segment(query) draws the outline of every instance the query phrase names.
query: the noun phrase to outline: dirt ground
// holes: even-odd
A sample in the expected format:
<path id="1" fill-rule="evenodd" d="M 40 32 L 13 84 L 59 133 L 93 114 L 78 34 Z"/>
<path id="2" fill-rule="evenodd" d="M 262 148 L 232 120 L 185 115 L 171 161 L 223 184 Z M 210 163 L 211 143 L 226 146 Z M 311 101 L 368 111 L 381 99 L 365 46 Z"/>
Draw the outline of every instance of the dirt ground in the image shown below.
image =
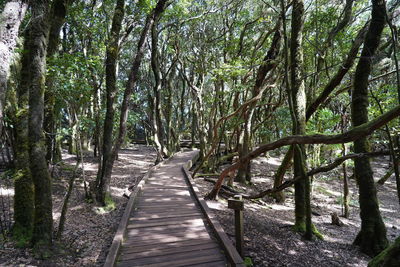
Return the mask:
<path id="1" fill-rule="evenodd" d="M 285 191 L 287 196 L 285 203 L 277 205 L 272 198 L 267 197 L 261 200 L 245 202 L 244 218 L 245 228 L 245 256 L 250 257 L 255 266 L 316 266 L 320 267 L 329 266 L 368 266 L 369 257 L 359 252 L 352 244 L 360 228 L 359 208 L 357 187 L 354 179 L 350 180 L 350 189 L 351 195 L 349 219 L 339 218 L 345 225 L 341 227 L 331 224 L 331 214 L 335 211 L 338 215 L 342 215 L 342 179 L 341 168 L 325 174 L 314 177 L 312 205 L 313 211 L 321 216 L 313 216 L 313 222 L 317 228 L 324 236 L 324 240 L 307 241 L 299 234 L 292 231 L 291 227 L 294 223 L 294 210 L 293 189 L 289 188 Z M 394 176 L 382 186 L 378 186 L 378 194 L 381 213 L 387 228 L 387 236 L 392 242 L 400 233 L 400 210 L 396 192 L 396 186 Z M 271 188 L 273 182 L 271 178 L 281 161 L 281 157 L 262 157 L 252 162 L 253 185 L 245 187 L 235 185 L 237 189 L 245 190 L 249 193 Z M 234 240 L 234 224 L 233 211 L 228 209 L 226 200 L 220 197 L 219 201 L 208 201 L 208 205 L 212 208 L 227 234 Z M 375 159 L 372 164 L 376 179 L 383 176 L 388 169 L 388 158 L 384 157 L 379 159 Z M 200 190 L 204 195 L 212 188 L 212 184 L 200 178 L 195 178 Z M 291 178 L 289 173 L 285 178 Z"/>
<path id="2" fill-rule="evenodd" d="M 139 145 L 135 145 L 134 147 L 120 152 L 120 156 L 114 167 L 111 183 L 111 194 L 116 208 L 109 212 L 105 212 L 85 201 L 82 176 L 75 182 L 75 187 L 71 197 L 64 232 L 61 241 L 55 244 L 56 254 L 53 258 L 45 261 L 38 261 L 33 258 L 31 249 L 23 249 L 15 248 L 15 244 L 9 239 L 5 244 L 0 242 L 0 266 L 102 266 L 127 202 L 126 198 L 122 196 L 126 188 L 130 185 L 137 183 L 154 163 L 155 159 L 155 152 L 153 148 Z M 63 154 L 63 165 L 54 170 L 53 189 L 53 214 L 55 230 L 57 230 L 61 209 L 69 178 L 75 165 L 76 159 L 73 155 Z M 88 154 L 84 161 L 85 176 L 87 181 L 95 179 L 97 171 L 97 160 Z"/>

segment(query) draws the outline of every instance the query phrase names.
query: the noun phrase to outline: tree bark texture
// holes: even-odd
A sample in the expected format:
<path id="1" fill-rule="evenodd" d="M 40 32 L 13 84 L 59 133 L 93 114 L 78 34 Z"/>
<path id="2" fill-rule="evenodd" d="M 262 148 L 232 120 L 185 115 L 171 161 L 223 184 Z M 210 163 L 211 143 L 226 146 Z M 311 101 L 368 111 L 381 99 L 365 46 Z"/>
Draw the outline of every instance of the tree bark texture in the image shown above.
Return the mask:
<path id="1" fill-rule="evenodd" d="M 355 176 L 357 180 L 359 189 L 360 216 L 362 221 L 361 225 L 361 229 L 354 242 L 355 244 L 360 246 L 361 250 L 368 255 L 374 256 L 387 247 L 388 241 L 386 235 L 386 228 L 380 214 L 377 197 L 377 194 L 369 159 L 365 158 L 354 159 L 355 165 Z M 385 25 L 385 15 L 386 9 L 385 2 L 380 0 L 372 0 L 372 15 L 371 22 L 366 37 L 361 55 L 356 70 L 352 94 L 351 111 L 352 123 L 354 127 L 361 125 L 368 122 L 368 78 L 371 72 L 372 66 L 372 61 L 380 42 L 380 37 Z M 369 151 L 369 145 L 366 137 L 358 139 L 354 143 L 354 153 L 364 153 Z"/>
<path id="2" fill-rule="evenodd" d="M 368 267 L 395 267 L 399 265 L 400 261 L 400 237 L 398 237 L 392 245 L 388 247 L 383 251 L 375 257 L 368 263 Z"/>
<path id="3" fill-rule="evenodd" d="M 302 35 L 304 20 L 304 4 L 302 0 L 293 1 L 291 41 L 290 52 L 290 67 L 291 65 L 290 79 L 292 95 L 294 120 L 293 123 L 293 134 L 298 135 L 304 135 L 306 132 L 306 98 L 305 87 L 303 77 L 303 64 Z M 294 177 L 301 176 L 304 178 L 295 183 L 295 227 L 303 233 L 306 229 L 307 206 L 309 206 L 309 194 L 310 194 L 308 176 L 305 175 L 306 173 L 305 149 L 303 145 L 298 145 L 298 149 L 294 149 Z"/>
<path id="4" fill-rule="evenodd" d="M 23 19 L 24 19 L 28 4 L 26 0 L 13 0 L 7 2 L 0 16 L 0 122 L 4 121 L 3 120 L 4 114 L 3 114 L 5 102 L 5 97 L 7 88 L 7 84 L 10 66 L 14 49 L 17 45 L 17 41 L 19 28 Z M 0 136 L 2 133 L 3 123 L 0 123 Z"/>
<path id="5" fill-rule="evenodd" d="M 34 225 L 32 239 L 34 246 L 48 250 L 52 244 L 53 230 L 52 205 L 51 182 L 51 178 L 48 170 L 45 156 L 46 154 L 43 132 L 44 99 L 46 60 L 47 47 L 49 28 L 49 1 L 45 0 L 38 0 L 31 3 L 32 14 L 31 23 L 29 34 L 30 43 L 29 48 L 29 54 L 30 58 L 29 63 L 30 70 L 29 81 L 29 110 L 28 131 L 30 168 L 35 191 L 35 204 Z"/>
<path id="6" fill-rule="evenodd" d="M 115 100 L 118 90 L 116 83 L 117 73 L 116 73 L 119 50 L 119 40 L 123 17 L 125 12 L 124 8 L 125 0 L 118 0 L 116 4 L 112 24 L 110 35 L 108 41 L 106 52 L 106 94 L 106 111 L 104 123 L 102 146 L 102 157 L 100 157 L 100 161 L 96 184 L 96 200 L 103 205 L 105 205 L 105 188 L 103 184 L 106 180 L 101 178 L 103 178 L 106 171 L 112 161 L 113 131 L 114 127 L 115 105 Z"/>
<path id="7" fill-rule="evenodd" d="M 162 87 L 160 66 L 158 48 L 158 32 L 157 28 L 160 17 L 154 19 L 151 29 L 151 65 L 154 76 L 155 83 L 153 87 L 153 120 L 154 140 L 156 148 L 158 151 L 158 155 L 162 157 L 166 157 L 168 155 L 168 151 L 165 145 L 164 140 L 165 135 L 164 132 L 164 128 L 162 123 L 161 112 L 161 91 Z M 163 158 L 158 158 L 157 160 L 162 162 Z"/>
<path id="8" fill-rule="evenodd" d="M 19 86 L 17 89 L 17 109 L 15 119 L 15 129 L 14 134 L 15 142 L 14 153 L 15 151 L 16 174 L 14 177 L 14 188 L 15 192 L 14 199 L 14 219 L 15 223 L 14 228 L 14 234 L 21 234 L 29 237 L 32 234 L 34 213 L 34 187 L 29 167 L 28 131 L 28 109 L 29 81 L 30 67 L 29 63 L 30 59 L 28 47 L 30 47 L 30 40 L 28 32 L 26 30 L 24 45 L 24 51 L 22 54 L 21 62 L 22 66 L 20 73 L 20 81 Z"/>

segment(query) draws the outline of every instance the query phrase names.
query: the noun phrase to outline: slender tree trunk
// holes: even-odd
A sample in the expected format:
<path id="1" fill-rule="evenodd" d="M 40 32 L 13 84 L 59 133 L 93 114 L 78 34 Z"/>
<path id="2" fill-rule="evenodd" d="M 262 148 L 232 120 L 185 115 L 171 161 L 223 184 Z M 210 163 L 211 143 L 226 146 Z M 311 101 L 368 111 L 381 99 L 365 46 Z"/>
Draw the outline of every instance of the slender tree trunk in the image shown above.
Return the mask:
<path id="1" fill-rule="evenodd" d="M 347 165 L 345 160 L 342 165 L 343 175 L 343 204 L 344 210 L 343 215 L 345 218 L 349 218 L 349 181 L 347 173 Z M 346 122 L 346 110 L 344 107 L 343 112 L 343 113 L 341 117 L 341 132 L 344 133 L 345 126 Z M 342 154 L 344 157 L 347 153 L 346 143 L 345 145 L 343 142 L 342 147 Z"/>
<path id="2" fill-rule="evenodd" d="M 388 241 L 386 237 L 386 228 L 380 214 L 372 169 L 368 158 L 359 158 L 354 160 L 355 164 L 355 176 L 357 180 L 359 189 L 360 216 L 362 221 L 361 225 L 361 229 L 354 242 L 355 244 L 360 246 L 361 250 L 368 255 L 374 256 L 380 252 L 388 245 Z M 372 17 L 363 48 L 355 73 L 351 107 L 352 122 L 353 126 L 358 126 L 364 123 L 368 122 L 368 78 L 371 72 L 372 63 L 372 59 L 379 45 L 381 34 L 385 25 L 385 15 L 386 9 L 384 1 L 376 0 L 372 0 Z M 354 142 L 354 153 L 363 153 L 368 152 L 369 148 L 368 143 L 366 138 L 362 138 Z"/>
<path id="3" fill-rule="evenodd" d="M 47 149 L 46 158 L 48 163 L 52 164 L 58 161 L 57 157 L 56 148 L 56 119 L 54 87 L 54 83 L 52 78 L 47 78 L 46 82 L 45 101 L 44 130 L 46 133 L 46 143 Z M 51 59 L 56 53 L 60 42 L 60 32 L 65 20 L 67 12 L 68 6 L 73 0 L 57 0 L 53 2 L 52 7 L 50 21 L 50 25 L 49 38 L 47 50 L 47 59 Z"/>
<path id="4" fill-rule="evenodd" d="M 132 67 L 130 71 L 121 106 L 121 111 L 119 123 L 119 128 L 117 137 L 109 159 L 103 169 L 101 176 L 97 178 L 96 197 L 100 203 L 104 203 L 106 194 L 108 190 L 109 185 L 114 162 L 117 157 L 120 148 L 124 140 L 126 133 L 127 121 L 129 109 L 129 103 L 138 79 L 140 65 L 144 55 L 145 45 L 148 33 L 155 19 L 161 15 L 167 6 L 168 0 L 159 0 L 156 6 L 147 17 L 139 39 L 137 50 Z"/>
<path id="5" fill-rule="evenodd" d="M 99 158 L 100 162 L 96 182 L 96 199 L 100 204 L 105 205 L 105 190 L 103 183 L 106 181 L 103 179 L 105 173 L 109 167 L 109 164 L 113 164 L 112 155 L 114 121 L 115 109 L 115 100 L 118 90 L 116 85 L 117 73 L 117 63 L 119 51 L 119 38 L 125 11 L 124 8 L 125 0 L 118 0 L 115 7 L 114 15 L 106 52 L 106 113 L 104 123 L 102 146 L 102 157 Z"/>
<path id="6" fill-rule="evenodd" d="M 29 114 L 28 127 L 30 168 L 34 184 L 35 196 L 35 205 L 34 224 L 32 242 L 36 248 L 45 253 L 51 248 L 53 233 L 52 202 L 51 178 L 48 171 L 46 159 L 46 150 L 44 144 L 43 127 L 44 105 L 45 73 L 47 45 L 49 29 L 49 1 L 45 0 L 38 0 L 31 3 L 32 12 L 31 25 L 29 37 L 30 40 L 29 51 L 30 58 L 29 63 L 30 74 L 29 79 Z"/>
<path id="7" fill-rule="evenodd" d="M 153 106 L 154 112 L 153 121 L 154 129 L 154 137 L 156 146 L 158 153 L 164 157 L 168 157 L 168 151 L 166 147 L 164 140 L 165 139 L 164 128 L 162 123 L 161 112 L 161 92 L 162 86 L 160 68 L 159 58 L 158 51 L 158 32 L 157 28 L 160 17 L 159 16 L 154 19 L 152 24 L 151 31 L 151 40 L 152 45 L 151 52 L 151 65 L 154 76 L 155 82 L 153 89 Z"/>
<path id="8" fill-rule="evenodd" d="M 15 144 L 14 148 L 15 156 L 16 173 L 14 177 L 14 188 L 15 192 L 14 201 L 14 219 L 15 223 L 14 228 L 14 234 L 30 237 L 32 233 L 34 216 L 34 187 L 29 167 L 28 131 L 28 103 L 29 89 L 30 57 L 28 47 L 29 49 L 31 41 L 28 32 L 26 30 L 24 46 L 24 51 L 22 55 L 21 63 L 22 67 L 20 73 L 20 83 L 17 89 L 17 109 L 15 119 L 15 130 L 14 132 Z"/>
<path id="9" fill-rule="evenodd" d="M 291 70 L 290 75 L 292 95 L 294 120 L 293 123 L 293 134 L 298 135 L 304 135 L 306 132 L 306 98 L 304 82 L 302 72 L 303 65 L 302 36 L 304 17 L 304 4 L 302 0 L 293 0 L 292 23 L 291 44 L 290 48 Z M 304 145 L 299 145 L 298 149 L 294 149 L 294 177 L 304 177 L 295 183 L 295 228 L 302 232 L 306 232 L 306 236 L 309 240 L 312 237 L 311 224 L 309 220 L 311 214 L 309 209 L 310 203 L 310 185 L 309 178 L 306 174 L 305 150 Z"/>

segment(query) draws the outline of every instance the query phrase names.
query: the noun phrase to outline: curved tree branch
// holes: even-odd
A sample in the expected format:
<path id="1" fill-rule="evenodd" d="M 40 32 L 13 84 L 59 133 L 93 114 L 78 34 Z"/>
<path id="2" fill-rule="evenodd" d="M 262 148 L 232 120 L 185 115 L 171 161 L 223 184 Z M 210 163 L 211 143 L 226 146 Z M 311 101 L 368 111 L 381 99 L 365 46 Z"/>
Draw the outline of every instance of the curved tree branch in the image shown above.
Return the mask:
<path id="1" fill-rule="evenodd" d="M 248 154 L 248 155 L 242 158 L 237 162 L 222 171 L 218 180 L 211 192 L 205 197 L 209 199 L 215 199 L 219 191 L 223 181 L 227 174 L 239 168 L 240 166 L 266 152 L 284 146 L 298 144 L 335 144 L 352 142 L 359 139 L 367 136 L 371 134 L 376 130 L 380 128 L 387 123 L 400 115 L 400 105 L 395 107 L 395 108 L 368 122 L 353 128 L 345 133 L 333 135 L 324 135 L 320 134 L 312 135 L 294 135 L 285 137 L 271 143 L 262 145 Z"/>

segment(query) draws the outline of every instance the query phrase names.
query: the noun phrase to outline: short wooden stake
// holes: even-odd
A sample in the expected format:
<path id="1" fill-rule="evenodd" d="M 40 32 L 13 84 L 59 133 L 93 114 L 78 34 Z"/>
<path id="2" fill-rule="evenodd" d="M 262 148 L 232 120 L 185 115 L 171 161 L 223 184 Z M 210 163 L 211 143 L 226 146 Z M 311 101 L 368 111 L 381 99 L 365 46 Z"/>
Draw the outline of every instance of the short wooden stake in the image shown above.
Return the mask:
<path id="1" fill-rule="evenodd" d="M 228 208 L 233 209 L 235 213 L 235 230 L 236 248 L 238 252 L 242 257 L 243 259 L 244 253 L 244 233 L 243 216 L 244 202 L 241 195 L 236 195 L 232 198 L 228 199 Z"/>

